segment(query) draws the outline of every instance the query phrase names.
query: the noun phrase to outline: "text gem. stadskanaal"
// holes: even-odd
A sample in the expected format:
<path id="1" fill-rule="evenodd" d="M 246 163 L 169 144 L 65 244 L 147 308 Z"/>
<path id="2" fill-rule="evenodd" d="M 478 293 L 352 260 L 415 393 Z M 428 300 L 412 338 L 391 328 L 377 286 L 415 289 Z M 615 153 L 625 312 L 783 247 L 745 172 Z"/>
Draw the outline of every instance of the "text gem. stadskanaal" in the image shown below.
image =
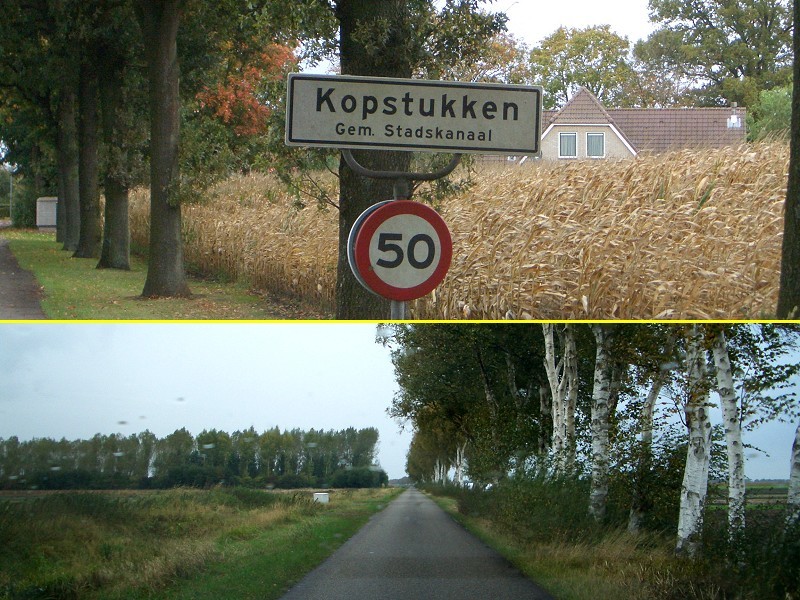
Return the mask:
<path id="1" fill-rule="evenodd" d="M 480 84 L 417 80 L 291 74 L 288 84 L 286 143 L 290 145 L 347 148 L 393 149 L 539 155 L 541 134 L 541 87 L 496 84 Z"/>

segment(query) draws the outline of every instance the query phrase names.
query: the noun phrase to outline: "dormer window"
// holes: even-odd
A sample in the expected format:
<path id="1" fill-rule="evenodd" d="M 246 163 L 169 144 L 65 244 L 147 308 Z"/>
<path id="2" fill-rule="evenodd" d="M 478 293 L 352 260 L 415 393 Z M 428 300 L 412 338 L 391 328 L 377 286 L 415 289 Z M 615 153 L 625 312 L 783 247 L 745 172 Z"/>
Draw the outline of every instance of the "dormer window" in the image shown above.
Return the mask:
<path id="1" fill-rule="evenodd" d="M 743 125 L 741 117 L 734 113 L 727 120 L 727 129 L 741 129 Z"/>

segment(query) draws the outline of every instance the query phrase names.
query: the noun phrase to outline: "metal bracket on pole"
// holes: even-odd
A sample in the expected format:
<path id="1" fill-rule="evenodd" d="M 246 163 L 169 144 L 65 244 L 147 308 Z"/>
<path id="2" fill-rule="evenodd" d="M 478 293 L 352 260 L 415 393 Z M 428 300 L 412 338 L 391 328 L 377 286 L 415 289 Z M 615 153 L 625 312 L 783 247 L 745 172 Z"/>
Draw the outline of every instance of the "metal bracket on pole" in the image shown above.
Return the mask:
<path id="1" fill-rule="evenodd" d="M 432 173 L 410 173 L 399 171 L 375 171 L 362 166 L 355 158 L 349 149 L 343 149 L 342 154 L 349 168 L 362 177 L 386 180 L 394 180 L 394 186 L 393 190 L 394 200 L 403 200 L 411 198 L 411 181 L 431 181 L 445 177 L 455 170 L 461 160 L 461 154 L 455 154 L 449 164 L 443 168 Z M 404 320 L 406 316 L 406 303 L 402 301 L 391 300 L 391 320 Z"/>

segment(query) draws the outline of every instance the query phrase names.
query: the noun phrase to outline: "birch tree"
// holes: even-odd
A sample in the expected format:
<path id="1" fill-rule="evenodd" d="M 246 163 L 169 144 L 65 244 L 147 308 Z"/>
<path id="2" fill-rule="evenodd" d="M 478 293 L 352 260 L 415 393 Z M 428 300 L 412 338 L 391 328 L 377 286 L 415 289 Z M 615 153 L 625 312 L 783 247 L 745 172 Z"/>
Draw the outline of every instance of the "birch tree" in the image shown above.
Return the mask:
<path id="1" fill-rule="evenodd" d="M 564 354 L 556 361 L 554 332 L 554 324 L 542 324 L 545 343 L 545 357 L 544 364 L 550 386 L 553 429 L 553 440 L 552 447 L 556 460 L 556 468 L 559 473 L 564 473 L 574 467 L 575 455 L 575 413 L 578 389 L 577 354 L 573 325 L 565 324 L 558 334 Z"/>
<path id="2" fill-rule="evenodd" d="M 716 372 L 717 390 L 720 398 L 727 451 L 728 479 L 728 509 L 729 535 L 731 539 L 737 538 L 743 533 L 745 525 L 745 462 L 742 439 L 742 425 L 737 396 L 734 389 L 733 371 L 728 353 L 725 334 L 722 327 L 718 327 L 712 342 L 712 350 Z"/>
<path id="3" fill-rule="evenodd" d="M 706 376 L 706 359 L 703 343 L 703 332 L 697 325 L 693 325 L 688 335 L 686 355 L 687 375 L 687 397 L 685 407 L 686 424 L 688 431 L 687 455 L 681 492 L 676 553 L 695 557 L 699 547 L 699 537 L 702 529 L 708 482 L 711 448 L 711 436 L 712 428 L 709 414 L 708 391 Z"/>
<path id="4" fill-rule="evenodd" d="M 591 327 L 596 341 L 596 355 L 591 414 L 592 449 L 592 466 L 589 511 L 594 520 L 601 521 L 605 516 L 607 499 L 609 488 L 609 401 L 611 393 L 611 375 L 612 369 L 608 345 L 611 337 L 611 331 L 609 326 L 595 324 Z"/>
<path id="5" fill-rule="evenodd" d="M 799 422 L 796 432 L 791 455 L 790 479 L 787 503 L 787 528 L 792 527 L 800 523 L 800 424 Z"/>

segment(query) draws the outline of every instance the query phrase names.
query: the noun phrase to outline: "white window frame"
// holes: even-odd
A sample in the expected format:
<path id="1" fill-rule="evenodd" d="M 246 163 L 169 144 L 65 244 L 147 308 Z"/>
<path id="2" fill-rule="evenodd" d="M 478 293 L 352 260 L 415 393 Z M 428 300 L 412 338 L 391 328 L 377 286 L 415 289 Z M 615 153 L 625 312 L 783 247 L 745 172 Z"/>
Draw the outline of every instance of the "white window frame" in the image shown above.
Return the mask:
<path id="1" fill-rule="evenodd" d="M 586 137 L 586 150 L 587 158 L 594 159 L 602 159 L 606 157 L 606 153 L 605 132 L 587 132 Z M 602 155 L 590 155 L 589 153 L 590 145 L 589 140 L 590 136 L 599 136 L 602 138 L 603 150 Z"/>
<path id="2" fill-rule="evenodd" d="M 578 159 L 578 136 L 577 132 L 559 132 L 559 159 Z M 562 139 L 566 136 L 570 136 L 574 137 L 575 143 L 575 155 L 566 155 L 562 154 Z"/>

